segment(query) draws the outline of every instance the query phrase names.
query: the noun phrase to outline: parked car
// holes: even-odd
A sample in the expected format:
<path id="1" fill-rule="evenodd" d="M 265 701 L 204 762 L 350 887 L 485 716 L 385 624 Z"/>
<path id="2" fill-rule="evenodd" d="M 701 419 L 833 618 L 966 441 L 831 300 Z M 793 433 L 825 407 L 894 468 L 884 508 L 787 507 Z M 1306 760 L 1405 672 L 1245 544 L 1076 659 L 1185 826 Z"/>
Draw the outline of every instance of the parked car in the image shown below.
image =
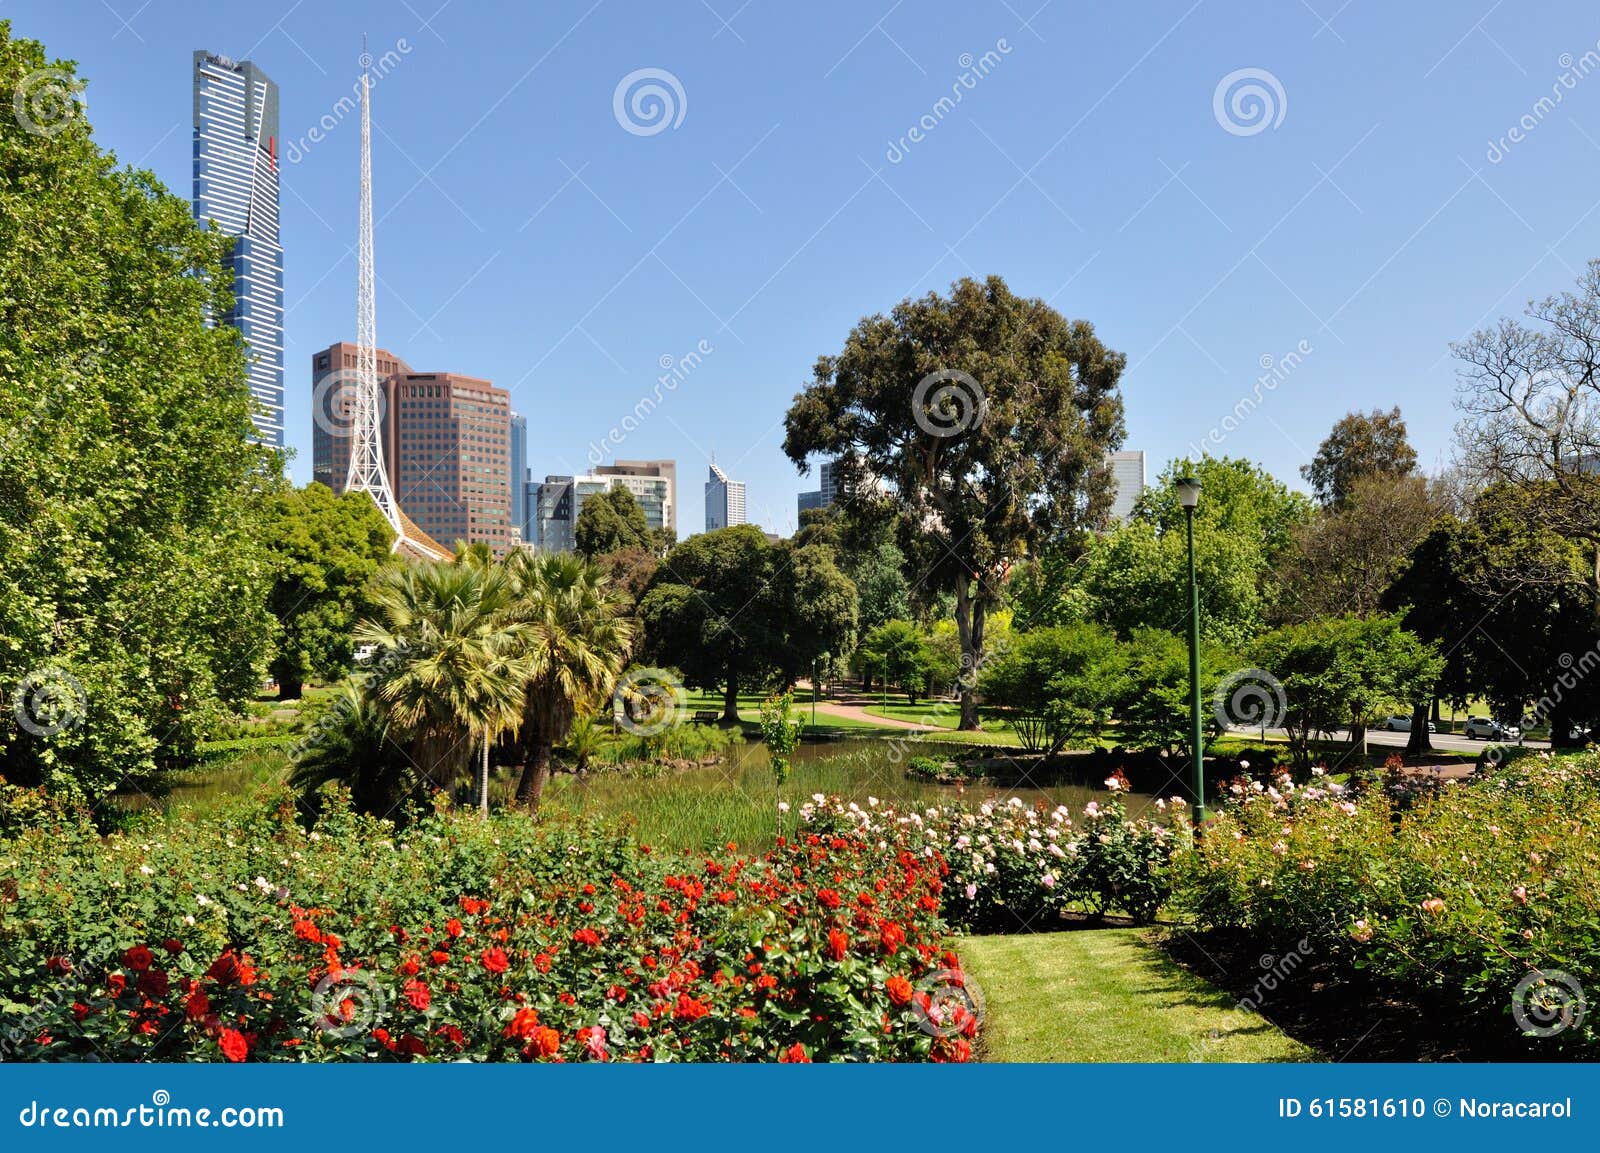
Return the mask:
<path id="1" fill-rule="evenodd" d="M 1521 736 L 1521 729 L 1517 725 L 1500 722 L 1487 717 L 1468 717 L 1463 734 L 1470 739 L 1501 740 L 1518 740 Z"/>
<path id="2" fill-rule="evenodd" d="M 1412 718 L 1408 715 L 1392 715 L 1385 718 L 1381 725 L 1384 730 L 1392 732 L 1411 732 Z M 1434 722 L 1428 721 L 1427 728 L 1428 733 L 1435 733 L 1437 729 Z"/>

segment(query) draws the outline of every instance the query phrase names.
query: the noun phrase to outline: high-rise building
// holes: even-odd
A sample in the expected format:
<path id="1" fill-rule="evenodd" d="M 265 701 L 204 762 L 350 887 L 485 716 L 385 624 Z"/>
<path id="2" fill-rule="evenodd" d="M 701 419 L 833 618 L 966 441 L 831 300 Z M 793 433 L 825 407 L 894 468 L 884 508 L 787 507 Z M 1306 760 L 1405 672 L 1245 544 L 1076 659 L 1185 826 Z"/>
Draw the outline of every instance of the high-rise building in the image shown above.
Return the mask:
<path id="1" fill-rule="evenodd" d="M 380 389 L 382 447 L 385 468 L 397 502 L 416 527 L 449 549 L 458 541 L 487 543 L 495 555 L 505 555 L 521 537 L 513 512 L 511 412 L 508 393 L 484 380 L 448 373 L 419 373 L 393 354 L 378 348 L 376 358 Z M 345 489 L 351 448 L 349 415 L 355 378 L 356 344 L 342 341 L 313 355 L 313 478 L 341 494 Z"/>
<path id="2" fill-rule="evenodd" d="M 237 328 L 245 341 L 257 439 L 276 448 L 284 445 L 283 260 L 279 228 L 279 175 L 277 163 L 279 89 L 257 65 L 197 49 L 193 55 L 193 208 L 195 217 L 236 239 L 228 261 L 232 273 L 234 304 L 221 321 Z"/>
<path id="3" fill-rule="evenodd" d="M 326 485 L 336 493 L 344 492 L 347 479 L 354 417 L 354 391 L 358 346 L 352 342 L 339 342 L 312 355 L 313 456 L 312 479 Z M 375 349 L 377 377 L 384 383 L 380 393 L 382 405 L 382 443 L 388 444 L 387 380 L 396 373 L 412 372 L 408 364 L 387 350 Z M 385 458 L 386 469 L 393 463 Z"/>
<path id="4" fill-rule="evenodd" d="M 797 513 L 824 508 L 823 493 L 817 490 L 798 493 L 797 499 Z"/>
<path id="5" fill-rule="evenodd" d="M 745 482 L 732 480 L 714 461 L 710 466 L 708 479 L 705 485 L 705 526 L 706 532 L 747 523 Z"/>
<path id="6" fill-rule="evenodd" d="M 1145 453 L 1141 450 L 1111 452 L 1107 458 L 1111 468 L 1114 496 L 1111 512 L 1112 520 L 1119 522 L 1126 521 L 1131 515 L 1138 500 L 1146 486 Z"/>
<path id="7" fill-rule="evenodd" d="M 672 460 L 618 460 L 610 465 L 601 465 L 593 467 L 593 475 L 663 482 L 654 484 L 624 484 L 645 507 L 646 517 L 652 528 L 666 528 L 676 534 L 676 462 Z"/>
<path id="8" fill-rule="evenodd" d="M 528 467 L 527 462 L 527 421 L 525 416 L 512 411 L 510 418 L 509 480 L 511 496 L 512 523 L 520 540 L 526 540 Z"/>
<path id="9" fill-rule="evenodd" d="M 448 373 L 403 372 L 388 379 L 387 458 L 391 483 L 398 503 L 423 532 L 450 548 L 458 541 L 487 544 L 494 555 L 505 556 L 521 538 L 512 521 L 509 394 L 485 380 Z"/>
<path id="10" fill-rule="evenodd" d="M 819 489 L 800 493 L 797 502 L 797 512 L 830 507 L 843 493 L 835 462 L 831 460 L 822 461 L 819 467 Z"/>
<path id="11" fill-rule="evenodd" d="M 650 475 L 641 467 L 637 471 L 619 472 L 598 467 L 589 475 L 550 475 L 541 483 L 528 482 L 527 489 L 531 524 L 527 540 L 542 552 L 569 552 L 575 548 L 575 529 L 585 501 L 592 496 L 613 488 L 622 488 L 632 493 L 642 510 L 650 529 L 675 528 L 674 504 L 675 464 L 671 461 L 618 462 L 617 469 L 630 466 L 663 466 L 664 475 Z"/>

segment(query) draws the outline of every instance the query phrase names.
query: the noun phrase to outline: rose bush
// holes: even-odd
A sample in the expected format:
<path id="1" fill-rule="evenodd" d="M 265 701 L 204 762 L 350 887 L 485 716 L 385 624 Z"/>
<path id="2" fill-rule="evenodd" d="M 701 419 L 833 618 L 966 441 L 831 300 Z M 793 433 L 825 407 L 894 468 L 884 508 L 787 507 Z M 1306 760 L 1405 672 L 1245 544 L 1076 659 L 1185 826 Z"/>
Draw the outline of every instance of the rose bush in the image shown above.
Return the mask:
<path id="1" fill-rule="evenodd" d="M 1270 953 L 1295 940 L 1333 969 L 1391 985 L 1405 997 L 1439 1005 L 1437 1020 L 1459 1022 L 1463 1031 L 1480 1027 L 1548 1032 L 1539 1054 L 1600 1048 L 1593 1003 L 1600 985 L 1600 754 L 1555 758 L 1545 754 L 1516 760 L 1471 783 L 1444 784 L 1432 795 L 1374 785 L 1357 793 L 1318 779 L 1298 785 L 1283 772 L 1268 783 L 1233 781 L 1226 804 L 1195 851 L 1181 859 L 1179 900 L 1204 926 L 1244 932 Z"/>
<path id="2" fill-rule="evenodd" d="M 907 845 L 913 852 L 932 852 L 948 866 L 942 912 L 951 925 L 973 932 L 1009 932 L 1045 928 L 1071 912 L 1097 917 L 1116 911 L 1146 922 L 1154 917 L 1169 895 L 1172 854 L 1189 840 L 1184 802 L 1156 802 L 1167 818 L 1130 820 L 1121 796 L 1129 787 L 1119 772 L 1106 782 L 1110 798 L 1091 802 L 1076 817 L 1065 807 L 1028 806 L 1019 798 L 981 803 L 974 809 L 958 804 L 900 813 L 871 801 L 866 808 L 817 795 L 800 813 L 809 826 L 856 832 Z"/>
<path id="3" fill-rule="evenodd" d="M 90 823 L 59 809 L 36 814 L 35 827 L 0 843 L 0 1009 L 6 1020 L 5 1057 L 28 1060 L 967 1060 L 979 1021 L 961 1007 L 961 965 L 942 940 L 946 864 L 936 851 L 850 832 L 807 829 L 759 857 L 727 849 L 693 859 L 662 855 L 604 828 L 505 815 L 486 820 L 441 810 L 404 830 L 330 802 L 314 827 L 301 827 L 291 798 L 281 794 L 149 834 L 98 836 Z M 38 806 L 36 795 L 13 793 L 5 803 Z"/>

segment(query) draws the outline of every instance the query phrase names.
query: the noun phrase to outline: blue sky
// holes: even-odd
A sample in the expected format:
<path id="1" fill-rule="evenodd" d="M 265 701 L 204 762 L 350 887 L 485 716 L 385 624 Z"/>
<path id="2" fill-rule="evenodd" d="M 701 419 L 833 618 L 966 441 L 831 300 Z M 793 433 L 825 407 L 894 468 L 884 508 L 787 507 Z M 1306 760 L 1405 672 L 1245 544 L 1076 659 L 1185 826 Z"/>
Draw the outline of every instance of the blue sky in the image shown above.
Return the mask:
<path id="1" fill-rule="evenodd" d="M 700 485 L 709 456 L 748 485 L 751 519 L 788 531 L 802 481 L 780 452 L 782 413 L 820 354 L 836 351 L 855 320 L 968 275 L 1002 274 L 1016 291 L 1044 297 L 1127 355 L 1128 446 L 1149 452 L 1152 474 L 1218 429 L 1212 451 L 1256 459 L 1289 483 L 1333 421 L 1350 409 L 1401 403 L 1426 466 L 1448 460 L 1455 417 L 1451 341 L 1571 282 L 1600 240 L 1600 14 L 1589 4 L 1306 2 L 1043 3 L 1039 0 L 594 2 L 197 3 L 154 0 L 9 0 L 0 14 L 89 77 L 88 110 L 100 143 L 190 195 L 190 51 L 201 47 L 258 63 L 282 86 L 283 164 L 288 426 L 297 480 L 310 476 L 310 353 L 354 333 L 357 118 L 298 144 L 353 85 L 363 30 L 374 55 L 395 53 L 374 94 L 379 342 L 417 367 L 492 378 L 529 417 L 530 463 L 538 475 L 584 469 L 590 449 L 655 389 L 665 359 L 711 349 L 615 454 L 679 460 L 681 533 L 701 528 Z M 671 73 L 672 123 L 623 123 L 613 108 L 619 81 L 642 68 Z M 1294 365 L 1263 389 L 1263 366 L 1293 354 Z"/>

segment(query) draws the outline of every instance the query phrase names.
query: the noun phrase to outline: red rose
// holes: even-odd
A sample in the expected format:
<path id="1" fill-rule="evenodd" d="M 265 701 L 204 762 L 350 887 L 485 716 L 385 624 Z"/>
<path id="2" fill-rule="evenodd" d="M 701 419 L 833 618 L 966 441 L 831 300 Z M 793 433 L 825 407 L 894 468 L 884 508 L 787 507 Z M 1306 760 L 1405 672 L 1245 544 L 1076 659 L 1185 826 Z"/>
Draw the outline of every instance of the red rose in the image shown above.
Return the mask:
<path id="1" fill-rule="evenodd" d="M 297 938 L 311 942 L 320 943 L 323 935 L 314 923 L 304 920 L 294 922 L 294 932 Z"/>
<path id="2" fill-rule="evenodd" d="M 455 918 L 451 918 L 446 924 L 446 932 L 452 938 L 459 938 L 463 933 L 463 927 L 460 921 Z"/>
<path id="3" fill-rule="evenodd" d="M 841 900 L 837 892 L 831 889 L 820 889 L 817 894 L 819 901 L 829 909 L 836 909 L 840 907 Z"/>
<path id="4" fill-rule="evenodd" d="M 531 1039 L 538 1024 L 538 1012 L 529 1006 L 518 1010 L 504 1031 L 505 1036 L 510 1038 Z"/>
<path id="5" fill-rule="evenodd" d="M 796 1042 L 779 1056 L 779 1063 L 812 1063 L 811 1058 L 807 1053 L 802 1043 Z"/>
<path id="6" fill-rule="evenodd" d="M 575 934 L 573 939 L 576 943 L 594 947 L 600 945 L 600 938 L 598 934 L 595 930 L 588 928 L 578 930 Z"/>
<path id="7" fill-rule="evenodd" d="M 221 1050 L 228 1060 L 236 1063 L 245 1061 L 248 1054 L 248 1045 L 245 1038 L 239 1031 L 229 1028 L 222 1028 L 219 1042 Z"/>
<path id="8" fill-rule="evenodd" d="M 420 970 L 420 964 L 418 959 L 414 956 L 408 958 L 400 967 L 400 971 L 403 975 L 410 976 L 415 976 Z"/>
<path id="9" fill-rule="evenodd" d="M 886 922 L 882 927 L 880 937 L 882 945 L 885 951 L 891 953 L 897 950 L 905 941 L 905 933 L 895 922 Z"/>
<path id="10" fill-rule="evenodd" d="M 550 970 L 552 963 L 552 958 L 547 954 L 541 952 L 535 956 L 534 961 L 536 968 L 542 973 L 546 973 Z"/>
<path id="11" fill-rule="evenodd" d="M 695 1020 L 706 1016 L 711 1010 L 705 1002 L 696 999 L 685 993 L 680 993 L 673 1009 L 673 1017 L 682 1020 Z"/>
<path id="12" fill-rule="evenodd" d="M 73 1015 L 76 1021 L 81 1022 L 89 1015 L 89 1007 L 81 1002 L 74 1002 L 72 1009 Z"/>
<path id="13" fill-rule="evenodd" d="M 49 972 L 64 973 L 69 973 L 73 971 L 70 959 L 60 955 L 49 957 L 46 963 L 46 967 Z"/>
<path id="14" fill-rule="evenodd" d="M 418 1011 L 427 1011 L 431 1001 L 431 994 L 427 985 L 419 980 L 411 979 L 404 984 L 404 994 L 409 1003 Z"/>
<path id="15" fill-rule="evenodd" d="M 493 974 L 502 974 L 506 972 L 509 966 L 509 960 L 504 950 L 496 946 L 482 952 L 481 958 L 482 963 L 486 970 Z"/>
<path id="16" fill-rule="evenodd" d="M 529 1047 L 531 1054 L 537 1057 L 547 1057 L 555 1055 L 559 1051 L 560 1038 L 558 1033 L 553 1029 L 541 1026 L 534 1030 Z"/>
<path id="17" fill-rule="evenodd" d="M 149 949 L 143 945 L 137 945 L 127 950 L 124 955 L 124 961 L 130 968 L 141 972 L 149 968 L 153 961 L 153 955 Z"/>
<path id="18" fill-rule="evenodd" d="M 203 990 L 197 987 L 191 992 L 186 1002 L 186 1012 L 189 1018 L 196 1020 L 202 1019 L 209 1013 L 211 1008 L 208 996 Z"/>
<path id="19" fill-rule="evenodd" d="M 828 936 L 828 951 L 834 961 L 843 961 L 848 953 L 849 939 L 846 933 L 838 929 L 830 929 Z"/>
<path id="20" fill-rule="evenodd" d="M 184 952 L 184 946 L 179 940 L 172 938 L 167 938 L 163 943 L 163 948 L 171 955 L 176 955 Z"/>
<path id="21" fill-rule="evenodd" d="M 168 975 L 164 970 L 152 969 L 141 975 L 138 981 L 138 989 L 152 999 L 166 996 L 169 990 L 169 980 Z"/>
<path id="22" fill-rule="evenodd" d="M 913 995 L 913 989 L 910 983 L 904 976 L 896 975 L 889 978 L 886 984 L 886 990 L 892 1002 L 898 1006 L 904 1006 L 910 1003 Z"/>
<path id="23" fill-rule="evenodd" d="M 107 975 L 107 988 L 110 995 L 113 999 L 120 997 L 126 988 L 126 978 L 121 972 L 113 972 Z"/>

